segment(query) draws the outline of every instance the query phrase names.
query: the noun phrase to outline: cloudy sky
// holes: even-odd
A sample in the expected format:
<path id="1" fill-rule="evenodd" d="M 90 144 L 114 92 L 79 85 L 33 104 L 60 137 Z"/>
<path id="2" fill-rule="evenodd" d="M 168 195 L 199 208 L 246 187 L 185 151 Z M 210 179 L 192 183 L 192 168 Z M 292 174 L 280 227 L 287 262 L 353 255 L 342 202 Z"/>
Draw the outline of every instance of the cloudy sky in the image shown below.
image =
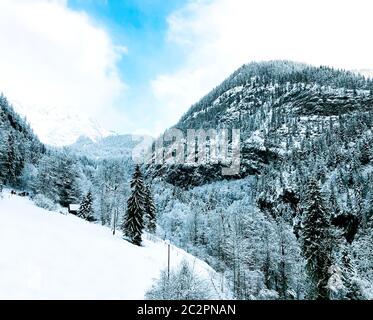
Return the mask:
<path id="1" fill-rule="evenodd" d="M 348 69 L 373 69 L 372 19 L 373 7 L 370 0 L 316 0 L 310 1 L 288 0 L 40 0 L 0 0 L 0 91 L 12 100 L 26 107 L 29 111 L 42 107 L 77 111 L 98 120 L 105 128 L 122 133 L 145 133 L 156 134 L 175 123 L 188 108 L 241 65 L 254 60 L 287 59 L 318 65 L 322 64 Z"/>

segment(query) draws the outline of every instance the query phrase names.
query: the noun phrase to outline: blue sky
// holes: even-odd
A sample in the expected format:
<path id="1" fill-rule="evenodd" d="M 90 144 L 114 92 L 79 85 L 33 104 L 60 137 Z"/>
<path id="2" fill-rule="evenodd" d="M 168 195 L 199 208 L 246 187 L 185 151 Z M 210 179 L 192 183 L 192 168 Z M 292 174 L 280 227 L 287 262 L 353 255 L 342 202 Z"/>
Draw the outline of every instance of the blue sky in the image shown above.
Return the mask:
<path id="1" fill-rule="evenodd" d="M 132 118 L 138 118 L 145 122 L 144 117 L 150 122 L 154 117 L 148 112 L 153 103 L 152 98 L 148 93 L 149 81 L 161 73 L 173 71 L 183 60 L 183 51 L 168 42 L 167 37 L 168 26 L 167 19 L 170 14 L 185 5 L 188 0 L 174 0 L 168 1 L 158 0 L 68 0 L 68 7 L 74 10 L 85 12 L 100 26 L 108 32 L 115 45 L 127 47 L 127 53 L 118 61 L 117 65 L 121 78 L 128 87 L 123 103 L 119 107 L 118 112 L 130 114 Z M 138 131 L 154 134 L 153 129 L 147 130 L 146 122 L 144 127 Z M 113 130 L 121 131 L 125 130 L 118 123 Z M 166 126 L 162 126 L 155 133 L 162 131 Z"/>
<path id="2" fill-rule="evenodd" d="M 86 117 L 96 119 L 105 128 L 121 133 L 140 133 L 156 135 L 175 124 L 190 107 L 244 63 L 277 59 L 286 59 L 317 65 L 327 65 L 347 69 L 373 69 L 373 45 L 371 41 L 371 15 L 373 4 L 371 0 L 318 0 L 303 2 L 296 0 L 43 0 L 0 0 L 0 89 L 13 102 L 22 105 L 31 124 L 40 136 L 55 129 L 45 120 L 40 130 L 40 112 L 51 115 L 54 110 L 67 115 L 77 112 Z"/>
<path id="3" fill-rule="evenodd" d="M 87 13 L 109 32 L 115 44 L 123 45 L 128 48 L 128 52 L 124 58 L 120 61 L 119 66 L 124 80 L 135 88 L 142 85 L 148 79 L 158 73 L 175 67 L 180 60 L 182 52 L 167 43 L 166 38 L 168 25 L 167 24 L 167 18 L 171 13 L 184 5 L 187 0 L 114 0 L 68 0 L 69 7 L 75 10 L 82 10 Z"/>

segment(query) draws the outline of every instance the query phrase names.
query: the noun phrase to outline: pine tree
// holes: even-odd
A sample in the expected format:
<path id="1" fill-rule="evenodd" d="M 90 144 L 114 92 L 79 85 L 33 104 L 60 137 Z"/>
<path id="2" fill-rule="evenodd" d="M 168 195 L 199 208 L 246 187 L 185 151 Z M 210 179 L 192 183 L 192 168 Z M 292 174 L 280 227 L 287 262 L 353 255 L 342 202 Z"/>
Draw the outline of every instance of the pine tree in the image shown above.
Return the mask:
<path id="1" fill-rule="evenodd" d="M 341 212 L 341 209 L 337 199 L 335 189 L 333 185 L 331 185 L 330 188 L 329 204 L 329 207 L 332 213 L 332 216 L 335 217 L 339 216 Z"/>
<path id="2" fill-rule="evenodd" d="M 363 186 L 361 185 L 357 185 L 354 190 L 355 198 L 355 210 L 353 210 L 357 215 L 359 219 L 361 222 L 362 228 L 366 229 L 367 227 L 368 220 L 366 211 L 365 210 L 364 205 Z"/>
<path id="3" fill-rule="evenodd" d="M 88 193 L 83 199 L 78 212 L 78 216 L 88 221 L 94 221 L 93 210 L 93 201 L 92 194 L 93 193 L 89 192 Z"/>
<path id="4" fill-rule="evenodd" d="M 5 172 L 4 177 L 5 175 L 5 183 L 15 186 L 17 178 L 16 173 L 16 158 L 15 141 L 14 137 L 12 133 L 10 133 L 7 140 L 7 145 L 5 157 L 3 164 Z"/>
<path id="5" fill-rule="evenodd" d="M 54 154 L 46 154 L 39 159 L 37 175 L 35 181 L 32 182 L 32 191 L 36 194 L 41 194 L 45 196 L 49 199 L 56 203 L 60 202 L 59 193 L 58 183 L 59 181 L 57 156 Z"/>
<path id="6" fill-rule="evenodd" d="M 306 259 L 308 275 L 311 281 L 311 291 L 310 293 L 313 298 L 320 300 L 329 300 L 329 295 L 327 287 L 328 279 L 328 270 L 332 263 L 331 252 L 332 254 L 332 242 L 333 238 L 331 230 L 330 215 L 326 208 L 324 199 L 319 187 L 318 183 L 315 179 L 311 179 L 308 185 L 307 200 L 305 208 L 305 215 L 303 223 L 302 243 L 303 249 L 303 253 Z"/>
<path id="7" fill-rule="evenodd" d="M 361 145 L 361 150 L 360 161 L 362 165 L 366 165 L 370 163 L 371 159 L 371 148 L 369 143 L 367 142 L 369 141 L 364 140 Z"/>
<path id="8" fill-rule="evenodd" d="M 146 213 L 146 202 L 145 204 L 146 193 L 144 184 L 142 174 L 138 165 L 137 164 L 133 178 L 131 182 L 131 194 L 127 202 L 127 210 L 125 218 L 123 224 L 122 228 L 124 237 L 130 241 L 134 244 L 140 246 L 142 241 L 142 234 L 144 227 L 144 216 Z"/>
<path id="9" fill-rule="evenodd" d="M 58 190 L 59 196 L 59 201 L 62 206 L 66 207 L 70 204 L 78 203 L 81 193 L 79 182 L 79 174 L 78 165 L 76 160 L 73 155 L 63 150 L 63 152 L 58 156 L 57 171 L 58 180 L 56 182 Z"/>
<path id="10" fill-rule="evenodd" d="M 345 299 L 350 300 L 361 300 L 362 298 L 361 290 L 355 280 L 357 276 L 357 273 L 353 262 L 351 258 L 351 254 L 347 248 L 346 247 L 343 251 L 342 256 L 342 271 L 344 286 L 346 291 L 345 298 Z"/>
<path id="11" fill-rule="evenodd" d="M 5 162 L 7 150 L 7 139 L 8 135 L 6 125 L 5 127 L 4 119 L 3 119 L 5 116 L 2 111 L 1 104 L 0 106 L 0 184 L 1 186 L 4 182 L 5 184 Z M 1 100 L 1 96 L 0 94 L 0 98 Z"/>
<path id="12" fill-rule="evenodd" d="M 153 198 L 150 187 L 146 185 L 145 186 L 145 213 L 146 211 L 145 218 L 145 222 L 147 231 L 151 233 L 155 233 L 156 229 L 156 210 Z"/>

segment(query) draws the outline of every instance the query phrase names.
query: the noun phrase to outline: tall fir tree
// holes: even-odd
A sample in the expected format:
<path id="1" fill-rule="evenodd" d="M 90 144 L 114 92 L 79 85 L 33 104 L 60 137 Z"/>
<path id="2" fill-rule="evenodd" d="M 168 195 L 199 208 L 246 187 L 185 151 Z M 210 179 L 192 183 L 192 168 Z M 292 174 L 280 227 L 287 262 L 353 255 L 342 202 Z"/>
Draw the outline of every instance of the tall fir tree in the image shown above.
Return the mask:
<path id="1" fill-rule="evenodd" d="M 352 260 L 350 251 L 348 248 L 344 248 L 342 255 L 342 272 L 344 285 L 346 293 L 345 294 L 345 300 L 359 300 L 363 299 L 360 288 L 356 282 L 357 272 L 353 260 Z"/>
<path id="2" fill-rule="evenodd" d="M 59 196 L 59 201 L 62 206 L 66 207 L 70 204 L 79 203 L 81 192 L 79 182 L 79 171 L 77 162 L 73 155 L 69 153 L 64 149 L 63 152 L 58 156 L 57 169 L 58 179 L 56 182 L 58 190 Z"/>
<path id="3" fill-rule="evenodd" d="M 46 154 L 39 159 L 37 174 L 35 179 L 32 183 L 32 191 L 36 194 L 42 194 L 51 200 L 56 203 L 60 201 L 59 195 L 58 182 L 59 181 L 57 156 L 54 154 Z"/>
<path id="4" fill-rule="evenodd" d="M 2 125 L 1 118 L 0 119 L 0 187 L 2 190 L 2 186 L 5 184 L 6 176 L 6 171 L 5 162 L 6 156 L 5 158 L 6 152 L 6 145 L 5 140 L 6 142 L 5 133 L 5 126 Z"/>
<path id="5" fill-rule="evenodd" d="M 330 215 L 325 204 L 324 198 L 322 194 L 318 183 L 315 179 L 311 179 L 308 185 L 303 224 L 302 240 L 303 252 L 306 262 L 309 279 L 311 280 L 310 287 L 310 297 L 319 300 L 329 300 L 329 291 L 327 287 L 329 275 L 329 269 L 332 264 L 332 257 L 333 235 L 331 228 Z"/>
<path id="6" fill-rule="evenodd" d="M 85 197 L 83 199 L 80 205 L 79 211 L 78 212 L 78 216 L 88 221 L 94 221 L 93 208 L 93 199 L 91 191 L 89 191 Z"/>
<path id="7" fill-rule="evenodd" d="M 360 157 L 360 161 L 362 165 L 366 165 L 370 163 L 372 157 L 371 148 L 369 143 L 367 140 L 363 140 L 363 141 L 361 144 Z"/>
<path id="8" fill-rule="evenodd" d="M 7 146 L 5 156 L 3 161 L 5 181 L 4 182 L 13 186 L 15 185 L 17 180 L 16 171 L 16 156 L 15 143 L 15 139 L 13 133 L 9 133 L 9 135 L 7 141 Z"/>
<path id="9" fill-rule="evenodd" d="M 124 237 L 130 241 L 134 244 L 140 246 L 142 242 L 142 235 L 144 227 L 144 216 L 146 213 L 146 205 L 145 201 L 146 197 L 146 192 L 144 183 L 141 171 L 139 165 L 137 165 L 131 183 L 131 194 L 127 202 L 127 210 L 125 218 L 122 227 Z"/>
<path id="10" fill-rule="evenodd" d="M 147 230 L 151 233 L 155 233 L 156 229 L 156 210 L 153 197 L 151 191 L 150 187 L 147 185 L 145 185 L 145 225 Z"/>

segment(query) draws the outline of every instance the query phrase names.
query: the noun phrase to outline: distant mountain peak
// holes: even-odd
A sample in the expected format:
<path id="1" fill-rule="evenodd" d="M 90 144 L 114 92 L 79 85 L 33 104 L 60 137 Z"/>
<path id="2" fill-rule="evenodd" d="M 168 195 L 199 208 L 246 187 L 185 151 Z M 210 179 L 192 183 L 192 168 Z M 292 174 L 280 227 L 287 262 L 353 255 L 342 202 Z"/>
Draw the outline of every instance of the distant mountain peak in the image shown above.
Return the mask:
<path id="1" fill-rule="evenodd" d="M 30 124 L 36 134 L 42 142 L 48 145 L 59 147 L 70 145 L 76 142 L 82 136 L 87 138 L 95 142 L 110 135 L 115 134 L 103 128 L 96 120 L 85 117 L 78 113 L 65 110 L 61 110 L 50 107 L 34 108 L 27 108 L 19 103 L 12 101 L 12 103 L 16 111 L 25 117 Z"/>
<path id="2" fill-rule="evenodd" d="M 373 69 L 361 69 L 353 71 L 364 76 L 368 78 L 369 78 L 373 79 Z"/>
<path id="3" fill-rule="evenodd" d="M 127 134 L 119 135 L 121 134 L 114 134 L 98 139 L 95 141 L 89 137 L 85 136 L 82 136 L 77 139 L 76 142 L 69 146 L 72 151 L 79 155 L 83 155 L 93 159 L 100 159 L 117 158 L 130 159 L 132 156 L 132 151 L 140 142 L 146 136 L 139 136 L 139 140 L 135 135 Z"/>

